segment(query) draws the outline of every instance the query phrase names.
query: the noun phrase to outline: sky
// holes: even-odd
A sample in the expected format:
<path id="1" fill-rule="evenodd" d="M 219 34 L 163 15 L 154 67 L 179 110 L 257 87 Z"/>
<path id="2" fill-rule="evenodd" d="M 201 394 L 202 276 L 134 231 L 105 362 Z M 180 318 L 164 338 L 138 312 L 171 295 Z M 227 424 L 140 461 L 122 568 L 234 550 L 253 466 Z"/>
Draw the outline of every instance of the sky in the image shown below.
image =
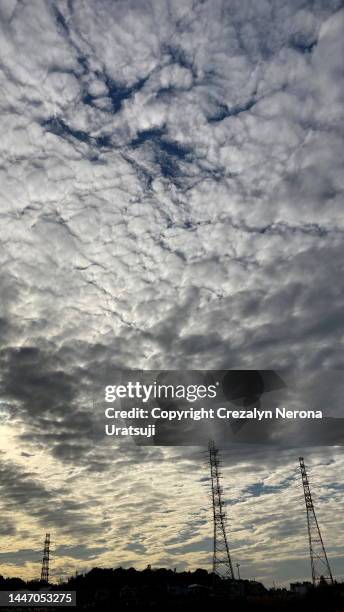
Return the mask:
<path id="1" fill-rule="evenodd" d="M 102 414 L 96 385 L 120 369 L 267 369 L 307 371 L 304 402 L 310 408 L 322 397 L 341 414 L 340 374 L 332 386 L 322 386 L 322 372 L 343 370 L 343 196 L 344 6 L 340 0 L 229 0 L 221 1 L 0 0 L 0 76 L 0 187 L 0 435 L 0 574 L 37 577 L 45 532 L 50 531 L 53 543 L 52 575 L 56 578 L 96 566 L 211 568 L 212 532 L 205 448 L 139 447 L 129 440 L 107 443 L 94 436 L 94 425 Z M 234 562 L 240 562 L 241 576 L 281 584 L 310 577 L 302 493 L 297 473 L 298 449 L 250 448 L 227 449 L 223 454 L 224 486 L 228 503 L 229 539 Z M 306 451 L 333 574 L 343 580 L 343 455 L 340 448 L 315 445 Z"/>

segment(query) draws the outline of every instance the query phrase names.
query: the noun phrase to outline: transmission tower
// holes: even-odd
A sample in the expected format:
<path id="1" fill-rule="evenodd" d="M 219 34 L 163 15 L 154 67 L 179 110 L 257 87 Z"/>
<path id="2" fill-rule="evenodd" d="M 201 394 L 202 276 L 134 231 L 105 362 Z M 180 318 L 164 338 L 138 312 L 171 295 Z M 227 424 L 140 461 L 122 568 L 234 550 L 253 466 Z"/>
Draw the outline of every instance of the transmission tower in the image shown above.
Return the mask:
<path id="1" fill-rule="evenodd" d="M 210 441 L 208 447 L 211 478 L 212 505 L 213 509 L 213 525 L 214 531 L 213 554 L 213 573 L 218 575 L 222 578 L 230 579 L 234 580 L 234 574 L 229 550 L 226 532 L 226 515 L 224 507 L 224 503 L 222 497 L 223 490 L 220 484 L 221 475 L 220 468 L 219 452 L 213 441 Z"/>
<path id="2" fill-rule="evenodd" d="M 45 538 L 42 561 L 41 576 L 41 581 L 44 582 L 48 583 L 49 581 L 49 567 L 50 545 L 50 535 L 48 532 L 45 537 Z"/>
<path id="3" fill-rule="evenodd" d="M 313 586 L 315 586 L 322 580 L 328 581 L 333 584 L 333 578 L 326 552 L 320 530 L 315 512 L 306 469 L 303 456 L 299 460 L 306 507 L 308 533 L 310 553 L 312 577 Z"/>

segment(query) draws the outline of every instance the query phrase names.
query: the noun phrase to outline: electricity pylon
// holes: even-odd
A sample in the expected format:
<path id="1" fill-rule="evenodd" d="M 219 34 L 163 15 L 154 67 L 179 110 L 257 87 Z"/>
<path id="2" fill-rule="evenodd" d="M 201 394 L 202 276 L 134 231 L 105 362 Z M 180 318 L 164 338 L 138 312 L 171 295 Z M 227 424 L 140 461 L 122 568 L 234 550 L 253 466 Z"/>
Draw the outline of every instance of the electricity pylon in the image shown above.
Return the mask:
<path id="1" fill-rule="evenodd" d="M 313 585 L 316 586 L 320 581 L 324 580 L 333 584 L 333 578 L 323 541 L 315 512 L 309 483 L 306 469 L 303 457 L 299 457 L 299 461 L 306 507 L 308 533 L 310 553 L 312 578 Z"/>
<path id="2" fill-rule="evenodd" d="M 41 581 L 47 583 L 49 582 L 49 568 L 50 546 L 50 535 L 48 532 L 45 537 L 44 547 L 42 560 L 41 575 Z"/>
<path id="3" fill-rule="evenodd" d="M 214 537 L 213 546 L 213 573 L 218 575 L 222 578 L 230 579 L 234 580 L 234 574 L 229 550 L 226 529 L 226 516 L 222 494 L 223 490 L 220 484 L 221 473 L 219 468 L 220 464 L 219 456 L 219 452 L 213 441 L 210 441 L 208 449 L 209 451 L 209 458 L 211 477 L 211 483 L 213 518 Z"/>

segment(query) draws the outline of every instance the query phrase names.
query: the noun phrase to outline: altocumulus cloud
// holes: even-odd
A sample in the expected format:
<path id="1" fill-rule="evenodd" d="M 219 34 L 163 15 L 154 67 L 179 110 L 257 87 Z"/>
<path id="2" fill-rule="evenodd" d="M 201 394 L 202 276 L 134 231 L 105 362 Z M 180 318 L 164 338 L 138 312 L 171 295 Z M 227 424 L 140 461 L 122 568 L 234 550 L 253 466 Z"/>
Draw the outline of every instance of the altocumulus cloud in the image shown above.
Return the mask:
<path id="1" fill-rule="evenodd" d="M 204 469 L 198 454 L 191 450 L 141 449 L 121 443 L 121 450 L 98 445 L 91 391 L 99 373 L 103 377 L 115 367 L 170 368 L 342 367 L 343 305 L 343 224 L 341 210 L 343 187 L 343 47 L 344 13 L 341 1 L 190 2 L 1 1 L 0 87 L 1 120 L 0 327 L 4 465 L 1 473 L 6 494 L 1 503 L 6 515 L 2 531 L 11 571 L 16 549 L 22 576 L 36 573 L 32 555 L 45 527 L 61 536 L 69 530 L 69 548 L 57 543 L 56 573 L 92 566 L 96 553 L 100 564 L 163 562 L 184 567 L 210 562 L 208 502 L 202 477 Z M 271 579 L 271 556 L 280 562 L 281 578 L 307 575 L 303 532 L 274 509 L 275 497 L 283 494 L 297 510 L 293 486 L 280 471 L 268 468 L 272 456 L 255 452 L 261 467 L 260 486 L 248 471 L 240 479 L 239 518 L 235 553 L 247 561 L 247 571 Z M 331 511 L 338 516 L 339 496 L 323 484 L 324 512 L 331 530 Z M 226 459 L 228 479 L 237 487 L 238 467 L 247 465 L 244 453 Z M 269 539 L 267 523 L 274 525 L 279 538 L 289 537 L 289 558 Z M 341 456 L 331 455 L 334 484 L 340 482 Z M 201 523 L 187 497 L 200 495 Z M 314 466 L 323 460 L 324 454 L 313 453 Z M 289 563 L 292 550 L 301 562 Z M 283 467 L 295 464 L 288 454 Z M 257 497 L 260 503 L 261 523 L 256 511 Z M 318 401 L 309 385 L 309 400 Z"/>

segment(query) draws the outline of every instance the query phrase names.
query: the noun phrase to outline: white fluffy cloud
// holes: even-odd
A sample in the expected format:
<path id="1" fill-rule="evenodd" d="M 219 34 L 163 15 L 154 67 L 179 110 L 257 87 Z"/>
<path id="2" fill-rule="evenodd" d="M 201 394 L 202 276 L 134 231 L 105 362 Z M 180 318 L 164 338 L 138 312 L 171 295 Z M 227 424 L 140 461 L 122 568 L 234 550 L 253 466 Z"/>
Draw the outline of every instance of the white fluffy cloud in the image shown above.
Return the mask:
<path id="1" fill-rule="evenodd" d="M 3 449 L 19 471 L 29 464 L 38 483 L 37 495 L 48 501 L 57 493 L 63 475 L 84 486 L 84 453 L 100 474 L 111 466 L 109 456 L 92 455 L 86 424 L 78 441 L 78 427 L 90 404 L 80 407 L 80 379 L 84 401 L 94 379 L 92 372 L 112 367 L 175 368 L 287 367 L 342 368 L 343 224 L 341 209 L 343 190 L 343 10 L 339 1 L 252 2 L 239 0 L 193 2 L 27 1 L 1 1 L 0 86 L 1 128 L 0 322 L 5 400 L 17 419 L 4 425 L 6 436 L 16 436 L 13 447 Z M 137 474 L 137 449 L 124 476 L 114 450 L 113 471 L 126 489 L 122 507 L 147 499 L 147 533 L 139 536 L 132 517 L 133 538 L 158 560 L 175 565 L 173 549 L 185 543 L 185 531 L 178 535 L 177 525 L 186 522 L 184 490 L 179 489 L 180 474 L 169 451 L 162 451 L 152 468 L 149 461 Z M 243 519 L 241 556 L 257 566 L 256 576 L 270 578 L 272 570 L 267 556 L 273 549 L 281 564 L 281 576 L 295 576 L 266 536 L 250 538 L 250 529 L 267 530 L 267 525 L 253 528 Z M 31 435 L 54 417 L 63 419 L 72 414 L 71 434 L 32 443 Z M 81 522 L 92 514 L 93 548 L 101 547 L 100 518 L 96 492 L 92 500 L 77 493 Z M 193 532 L 195 551 L 187 553 L 182 563 L 199 564 L 209 557 L 209 526 L 206 522 Z M 99 556 L 99 563 L 141 563 L 135 547 L 117 559 L 118 541 L 113 540 L 112 549 Z M 154 546 L 148 537 L 165 502 L 174 504 L 165 530 Z M 254 517 L 253 497 L 239 499 L 237 509 Z M 259 499 L 267 516 L 275 494 L 262 489 Z M 114 518 L 106 509 L 104 520 L 118 521 L 112 537 L 124 527 L 125 510 Z M 25 508 L 17 513 L 18 535 L 28 529 Z M 61 553 L 60 571 L 72 571 L 73 561 Z M 287 529 L 283 512 L 275 517 L 277 533 Z M 113 505 L 113 484 L 103 491 L 110 509 Z M 168 474 L 163 488 L 156 480 L 161 468 Z M 196 496 L 201 485 L 185 475 Z M 282 489 L 293 505 L 294 494 L 289 487 Z M 48 486 L 42 466 L 42 461 L 49 463 Z M 74 494 L 71 487 L 64 495 L 65 503 Z M 248 473 L 244 485 L 256 484 Z M 19 547 L 10 534 L 11 551 Z M 269 476 L 262 472 L 261 482 L 269 484 Z M 37 537 L 43 530 L 37 514 Z M 91 482 L 108 483 L 98 475 Z M 205 553 L 197 552 L 203 537 Z M 297 546 L 304 551 L 301 533 Z M 304 576 L 302 563 L 297 575 Z"/>

